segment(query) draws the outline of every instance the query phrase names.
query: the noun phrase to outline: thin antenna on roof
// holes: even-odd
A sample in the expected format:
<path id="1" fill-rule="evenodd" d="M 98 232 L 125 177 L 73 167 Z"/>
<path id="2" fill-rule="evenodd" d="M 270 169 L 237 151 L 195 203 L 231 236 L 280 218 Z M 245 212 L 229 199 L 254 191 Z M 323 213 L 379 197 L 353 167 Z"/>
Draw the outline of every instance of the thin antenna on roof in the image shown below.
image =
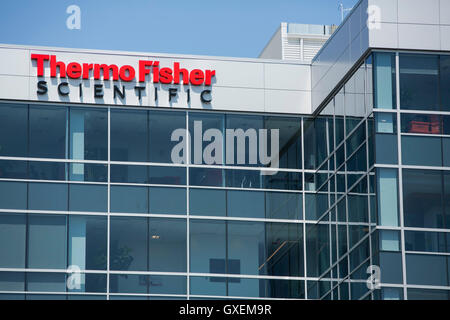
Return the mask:
<path id="1" fill-rule="evenodd" d="M 349 8 L 344 8 L 344 6 L 342 2 L 340 4 L 339 2 L 338 10 L 340 11 L 341 15 L 341 22 L 343 22 L 344 21 L 345 13 L 350 11 L 354 8 L 353 7 Z"/>

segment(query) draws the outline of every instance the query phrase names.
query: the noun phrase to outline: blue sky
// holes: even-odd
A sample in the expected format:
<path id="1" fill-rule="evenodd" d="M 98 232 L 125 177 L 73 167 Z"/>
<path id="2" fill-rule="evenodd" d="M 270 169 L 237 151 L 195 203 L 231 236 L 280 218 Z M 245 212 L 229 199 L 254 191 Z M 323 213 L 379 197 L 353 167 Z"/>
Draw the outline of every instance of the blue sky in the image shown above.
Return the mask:
<path id="1" fill-rule="evenodd" d="M 257 57 L 281 22 L 293 22 L 317 24 L 340 24 L 340 18 L 338 3 L 342 1 L 347 8 L 353 6 L 358 0 L 228 0 L 224 1 L 210 0 L 41 0 L 3 0 L 0 9 L 0 43 L 66 47 L 77 48 L 135 51 L 241 57 Z M 69 30 L 66 26 L 67 15 L 66 8 L 73 3 L 81 8 L 81 30 Z"/>

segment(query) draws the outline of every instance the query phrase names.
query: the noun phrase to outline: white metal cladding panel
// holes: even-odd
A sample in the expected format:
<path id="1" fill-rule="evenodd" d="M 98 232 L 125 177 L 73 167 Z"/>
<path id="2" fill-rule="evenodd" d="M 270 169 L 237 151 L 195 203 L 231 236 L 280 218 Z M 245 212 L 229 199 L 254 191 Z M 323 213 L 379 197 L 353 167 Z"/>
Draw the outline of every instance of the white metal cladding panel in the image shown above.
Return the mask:
<path id="1" fill-rule="evenodd" d="M 303 49 L 304 51 L 304 60 L 312 60 L 317 53 L 323 45 L 325 42 L 325 40 L 315 39 L 304 39 Z"/>
<path id="2" fill-rule="evenodd" d="M 255 59 L 239 59 L 231 58 L 160 55 L 105 51 L 0 45 L 0 60 L 8 60 L 9 64 L 2 67 L 0 73 L 0 99 L 27 100 L 53 102 L 84 103 L 116 105 L 153 106 L 179 108 L 185 108 L 257 112 L 301 113 L 310 109 L 310 98 L 311 90 L 310 65 Z M 135 91 L 136 79 L 132 82 L 93 80 L 92 73 L 89 80 L 61 78 L 49 78 L 49 63 L 45 62 L 45 77 L 37 77 L 36 62 L 31 62 L 31 53 L 54 54 L 58 60 L 67 64 L 71 62 L 115 64 L 119 66 L 130 65 L 136 69 L 136 77 L 138 73 L 138 63 L 139 59 L 160 61 L 160 66 L 172 67 L 175 61 L 180 62 L 182 67 L 189 69 L 216 69 L 216 78 L 211 87 L 174 85 L 158 85 L 158 102 L 155 102 L 155 86 L 148 78 L 145 84 L 146 89 L 139 100 Z M 205 89 L 211 89 L 212 103 L 206 104 L 201 102 L 200 93 Z M 37 81 L 47 81 L 48 90 L 47 94 L 37 95 Z M 125 86 L 126 98 L 113 97 L 113 85 L 120 87 Z M 103 84 L 104 98 L 94 98 L 94 84 Z M 68 82 L 68 86 L 63 89 L 69 93 L 66 97 L 58 94 L 57 87 L 60 82 Z M 177 96 L 169 102 L 168 87 L 178 88 Z M 187 88 L 191 89 L 191 102 L 187 103 Z M 274 94 L 265 91 L 279 90 Z M 83 89 L 80 97 L 79 85 Z"/>
<path id="3" fill-rule="evenodd" d="M 298 38 L 289 38 L 285 37 L 284 39 L 283 37 L 284 45 L 284 54 L 283 59 L 290 60 L 300 60 L 301 58 L 301 48 L 300 39 Z"/>

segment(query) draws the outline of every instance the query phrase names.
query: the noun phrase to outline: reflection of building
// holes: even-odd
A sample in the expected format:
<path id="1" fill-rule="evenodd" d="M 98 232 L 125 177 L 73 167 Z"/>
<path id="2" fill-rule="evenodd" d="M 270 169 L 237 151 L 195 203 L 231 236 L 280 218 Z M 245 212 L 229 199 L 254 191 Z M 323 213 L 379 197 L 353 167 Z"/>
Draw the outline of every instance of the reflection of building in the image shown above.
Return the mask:
<path id="1" fill-rule="evenodd" d="M 450 162 L 450 63 L 448 41 L 448 0 L 413 0 L 369 1 L 381 7 L 381 20 L 369 29 L 366 24 L 368 1 L 360 1 L 311 62 L 162 55 L 0 45 L 0 235 L 0 299 L 140 299 L 183 298 L 386 299 L 449 298 Z M 210 164 L 202 156 L 212 141 L 203 137 L 210 128 L 224 136 L 227 129 L 279 130 L 279 170 L 270 175 L 266 164 L 249 162 L 255 150 L 245 149 L 245 163 Z M 83 80 L 76 66 L 89 63 L 123 68 L 137 71 L 133 81 L 94 80 L 91 73 Z M 167 77 L 167 71 L 195 74 L 190 84 L 156 83 L 152 73 L 139 82 L 139 62 L 159 61 L 160 73 Z M 47 60 L 43 77 L 37 77 L 37 61 L 31 59 L 31 54 L 54 55 L 70 70 L 70 78 L 51 77 Z M 177 128 L 192 140 L 185 149 L 189 163 L 173 163 L 172 152 L 180 140 L 172 139 Z M 381 288 L 367 288 L 368 266 L 380 267 Z M 207 71 L 216 70 L 212 85 L 194 84 Z M 70 265 L 80 269 L 79 281 L 66 271 Z M 223 144 L 222 157 L 232 149 L 237 160 L 237 147 Z M 194 132 L 197 120 L 202 122 L 201 134 Z M 67 280 L 80 286 L 66 287 Z M 125 71 L 120 78 L 132 77 Z"/>

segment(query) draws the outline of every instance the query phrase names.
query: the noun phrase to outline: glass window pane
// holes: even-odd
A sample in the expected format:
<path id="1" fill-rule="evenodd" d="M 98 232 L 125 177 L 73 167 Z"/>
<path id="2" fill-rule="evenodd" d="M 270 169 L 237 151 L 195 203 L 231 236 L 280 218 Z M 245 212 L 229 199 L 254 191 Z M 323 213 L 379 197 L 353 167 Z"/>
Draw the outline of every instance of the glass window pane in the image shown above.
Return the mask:
<path id="1" fill-rule="evenodd" d="M 263 274 L 266 269 L 264 265 L 265 261 L 265 226 L 263 222 L 235 222 L 229 221 L 227 226 L 228 242 L 228 260 L 227 273 L 234 274 L 250 274 L 254 275 Z"/>
<path id="2" fill-rule="evenodd" d="M 27 294 L 26 296 L 26 300 L 44 300 L 42 301 L 49 300 L 66 300 L 66 294 Z M 52 290 L 48 290 L 46 291 L 50 291 Z"/>
<path id="3" fill-rule="evenodd" d="M 23 294 L 0 294 L 0 300 L 25 300 L 25 295 Z"/>
<path id="4" fill-rule="evenodd" d="M 60 273 L 40 273 L 30 272 L 26 274 L 27 283 L 27 287 L 28 291 L 43 292 L 66 292 L 66 274 Z M 61 298 L 65 299 L 65 295 L 60 295 Z M 55 296 L 52 296 L 51 299 L 55 299 Z"/>
<path id="5" fill-rule="evenodd" d="M 29 183 L 28 198 L 28 205 L 30 210 L 46 210 L 67 211 L 68 207 L 68 185 L 59 183 Z"/>
<path id="6" fill-rule="evenodd" d="M 291 190 L 302 190 L 302 174 L 298 172 L 291 172 L 279 171 L 278 173 L 271 175 L 266 175 L 261 177 L 264 179 L 264 188 L 267 189 Z"/>
<path id="7" fill-rule="evenodd" d="M 361 64 L 359 68 L 355 72 L 345 85 L 345 98 L 344 96 L 345 102 L 346 130 L 347 134 L 351 132 L 358 124 L 363 118 L 366 112 L 365 107 L 365 65 Z"/>
<path id="8" fill-rule="evenodd" d="M 176 185 L 186 185 L 186 168 L 182 167 L 177 167 L 155 166 L 149 166 L 149 184 Z"/>
<path id="9" fill-rule="evenodd" d="M 403 289 L 401 288 L 388 288 L 384 287 L 381 291 L 381 299 L 384 300 L 403 300 Z M 409 296 L 408 294 L 408 298 L 409 300 Z"/>
<path id="10" fill-rule="evenodd" d="M 444 199 L 445 215 L 445 219 L 446 223 L 445 228 L 450 229 L 450 172 L 448 171 L 444 171 Z M 449 239 L 450 240 L 450 236 Z M 450 245 L 450 241 L 449 242 Z"/>
<path id="11" fill-rule="evenodd" d="M 28 218 L 28 268 L 35 268 L 58 269 L 65 269 L 67 266 L 67 258 L 66 254 L 67 250 L 67 238 L 66 221 L 67 219 L 65 215 L 52 215 L 30 214 Z"/>
<path id="12" fill-rule="evenodd" d="M 440 58 L 440 85 L 441 105 L 441 109 L 444 111 L 450 111 L 450 90 L 447 89 L 450 88 L 450 56 L 446 55 L 441 55 Z"/>
<path id="13" fill-rule="evenodd" d="M 110 138 L 111 140 L 111 160 L 116 161 L 141 161 L 145 162 L 149 160 L 148 151 L 149 142 L 148 115 L 148 111 L 115 110 L 111 110 L 110 118 L 111 128 Z"/>
<path id="14" fill-rule="evenodd" d="M 229 190 L 227 193 L 227 216 L 235 217 L 265 218 L 265 213 L 264 192 L 254 191 L 235 191 Z"/>
<path id="15" fill-rule="evenodd" d="M 229 165 L 238 165 L 255 166 L 259 163 L 258 158 L 258 143 L 257 138 L 259 130 L 264 128 L 264 120 L 262 116 L 226 114 L 226 129 L 231 131 L 227 131 L 226 145 L 226 163 Z M 245 141 L 240 134 L 241 138 L 234 136 L 233 133 L 237 135 L 239 129 L 241 129 L 245 135 Z M 243 146 L 244 150 L 241 150 Z"/>
<path id="16" fill-rule="evenodd" d="M 376 112 L 375 115 L 376 129 L 376 133 L 385 133 L 396 134 L 397 132 L 397 114 L 395 113 L 384 113 Z"/>
<path id="17" fill-rule="evenodd" d="M 397 170 L 395 169 L 379 168 L 377 169 L 378 201 L 378 223 L 383 226 L 398 226 L 398 185 Z"/>
<path id="18" fill-rule="evenodd" d="M 0 106 L 0 156 L 25 157 L 28 155 L 28 112 L 28 105 L 12 104 L 1 104 Z"/>
<path id="19" fill-rule="evenodd" d="M 442 151 L 441 138 L 431 137 L 407 136 L 402 136 L 402 158 L 403 164 L 408 165 L 436 166 L 442 166 Z"/>
<path id="20" fill-rule="evenodd" d="M 413 231 L 405 231 L 405 248 L 407 251 L 436 252 L 449 252 L 446 243 L 446 233 L 433 232 Z"/>
<path id="21" fill-rule="evenodd" d="M 38 180 L 60 180 L 62 181 L 66 180 L 66 163 L 48 162 L 41 162 L 29 161 L 29 179 Z"/>
<path id="22" fill-rule="evenodd" d="M 111 182 L 116 183 L 135 183 L 144 184 L 148 183 L 148 166 L 138 165 L 111 165 L 110 173 L 111 177 Z"/>
<path id="23" fill-rule="evenodd" d="M 349 222 L 368 222 L 368 197 L 365 195 L 356 195 L 352 194 L 351 196 L 349 193 L 348 198 L 348 218 Z"/>
<path id="24" fill-rule="evenodd" d="M 0 216 L 0 268 L 25 268 L 25 252 L 26 230 L 26 215 L 17 213 L 1 213 Z"/>
<path id="25" fill-rule="evenodd" d="M 364 123 L 362 123 L 354 133 L 348 138 L 347 143 L 347 158 L 349 158 L 358 147 L 365 141 L 366 137 L 366 128 Z"/>
<path id="26" fill-rule="evenodd" d="M 355 245 L 368 234 L 369 230 L 367 226 L 361 225 L 350 225 L 349 228 L 349 244 L 350 248 L 354 246 Z"/>
<path id="27" fill-rule="evenodd" d="M 107 186 L 102 185 L 70 184 L 69 191 L 69 211 L 103 212 L 107 212 Z"/>
<path id="28" fill-rule="evenodd" d="M 148 213 L 149 208 L 148 203 L 148 187 L 116 186 L 111 186 L 111 212 L 134 213 Z"/>
<path id="29" fill-rule="evenodd" d="M 400 105 L 401 109 L 420 110 L 439 110 L 439 96 L 438 92 L 439 88 L 439 56 L 435 55 L 428 55 L 400 54 Z"/>
<path id="30" fill-rule="evenodd" d="M 24 291 L 25 289 L 25 273 L 17 272 L 0 272 L 0 291 Z M 1 295 L 0 299 L 2 299 Z"/>
<path id="31" fill-rule="evenodd" d="M 0 160 L 0 178 L 23 179 L 27 179 L 28 177 L 28 162 L 26 161 L 4 160 Z"/>
<path id="32" fill-rule="evenodd" d="M 443 134 L 442 121 L 442 116 L 438 115 L 420 114 L 411 114 L 401 114 L 401 120 L 402 124 L 401 129 L 402 133 L 428 134 Z"/>
<path id="33" fill-rule="evenodd" d="M 174 272 L 186 272 L 187 268 L 186 261 L 187 244 L 186 243 L 186 219 L 149 218 L 149 223 L 149 271 Z"/>
<path id="34" fill-rule="evenodd" d="M 98 295 L 76 294 L 71 294 L 67 296 L 68 300 L 106 300 L 106 295 Z M 111 297 L 110 300 L 112 300 Z"/>
<path id="35" fill-rule="evenodd" d="M 195 295 L 201 295 L 222 296 L 226 296 L 227 286 L 226 278 L 214 277 L 190 277 L 190 294 Z"/>
<path id="36" fill-rule="evenodd" d="M 442 141 L 442 146 L 443 162 L 443 166 L 446 167 L 450 167 L 450 138 L 443 138 Z"/>
<path id="37" fill-rule="evenodd" d="M 257 170 L 245 170 L 233 169 L 225 170 L 226 178 L 226 187 L 243 188 L 262 188 L 262 180 L 264 176 L 261 171 Z"/>
<path id="38" fill-rule="evenodd" d="M 344 98 L 344 89 L 341 89 L 336 95 L 334 100 L 335 104 L 335 128 L 336 146 L 338 146 L 344 139 L 345 134 L 344 129 L 344 109 L 345 105 Z M 306 146 L 306 141 L 305 144 Z"/>
<path id="39" fill-rule="evenodd" d="M 259 268 L 260 270 L 260 274 L 283 276 L 304 276 L 303 243 L 303 224 L 291 223 L 266 223 L 266 249 L 265 260 Z"/>
<path id="40" fill-rule="evenodd" d="M 189 192 L 190 192 L 190 198 L 189 202 L 191 215 L 214 216 L 226 216 L 226 190 L 202 189 L 191 188 Z"/>
<path id="41" fill-rule="evenodd" d="M 445 256 L 426 255 L 410 254 L 406 254 L 406 268 L 407 278 L 408 284 L 425 285 L 448 286 L 447 271 L 447 260 Z"/>
<path id="42" fill-rule="evenodd" d="M 150 213 L 155 214 L 186 214 L 186 197 L 187 197 L 185 188 L 177 188 L 151 187 L 149 193 L 149 197 Z"/>
<path id="43" fill-rule="evenodd" d="M 270 148 L 273 136 L 271 130 L 279 130 L 279 168 L 302 169 L 302 148 L 301 143 L 302 139 L 301 128 L 301 118 L 293 117 L 264 117 L 265 128 L 268 130 L 267 135 L 267 141 L 268 155 L 272 156 L 274 155 Z"/>
<path id="44" fill-rule="evenodd" d="M 57 106 L 30 105 L 29 114 L 29 156 L 36 158 L 51 158 L 62 159 L 66 158 L 66 134 L 67 112 L 67 107 Z"/>
<path id="45" fill-rule="evenodd" d="M 389 53 L 374 53 L 374 107 L 382 109 L 396 109 L 396 93 L 395 89 L 396 85 L 395 76 L 395 54 Z"/>
<path id="46" fill-rule="evenodd" d="M 225 147 L 224 134 L 225 114 L 189 112 L 189 131 L 191 138 L 191 144 L 190 148 L 191 152 L 191 163 L 196 164 L 207 164 L 204 157 L 207 146 L 210 145 L 221 149 L 216 152 L 209 151 L 207 154 L 213 157 L 214 163 L 207 163 L 210 164 L 223 164 L 225 161 Z M 214 138 L 208 141 L 203 140 L 206 130 L 214 136 Z M 222 136 L 222 140 L 218 141 L 214 140 L 219 132 Z"/>
<path id="47" fill-rule="evenodd" d="M 266 192 L 266 218 L 271 219 L 290 219 L 297 220 L 303 218 L 303 199 L 302 194 L 298 193 L 269 192 Z"/>
<path id="48" fill-rule="evenodd" d="M 110 274 L 110 293 L 129 293 L 144 294 L 148 294 L 149 279 L 149 275 L 142 275 L 120 274 Z"/>
<path id="49" fill-rule="evenodd" d="M 383 251 L 394 251 L 396 252 L 400 250 L 400 235 L 398 231 L 388 230 L 381 230 L 379 231 L 380 243 L 380 250 Z"/>
<path id="50" fill-rule="evenodd" d="M 199 168 L 189 168 L 189 184 L 197 186 L 212 186 L 221 187 L 225 185 L 224 173 L 223 169 Z"/>
<path id="51" fill-rule="evenodd" d="M 80 280 L 79 284 L 74 284 L 74 288 L 68 288 L 68 292 L 79 292 L 102 293 L 106 293 L 107 278 L 107 274 L 90 274 L 92 273 L 86 274 L 83 273 L 79 274 L 79 280 Z M 77 295 L 81 298 L 83 296 Z M 72 295 L 72 297 L 74 296 L 76 295 Z"/>
<path id="52" fill-rule="evenodd" d="M 213 259 L 222 261 L 225 266 L 226 250 L 225 221 L 204 220 L 190 219 L 190 272 L 213 273 L 210 267 Z"/>
<path id="53" fill-rule="evenodd" d="M 19 182 L 8 182 L 0 181 L 0 209 L 27 209 L 27 184 Z"/>
<path id="54" fill-rule="evenodd" d="M 315 162 L 316 167 L 320 166 L 325 159 L 328 155 L 328 150 L 329 150 L 327 142 L 328 142 L 327 135 L 327 126 L 328 118 L 324 117 L 318 117 L 314 119 L 315 148 L 316 164 Z M 348 133 L 348 128 L 347 131 Z"/>
<path id="55" fill-rule="evenodd" d="M 127 217 L 111 217 L 110 225 L 111 249 L 111 253 L 110 261 L 112 270 L 122 270 L 145 271 L 148 269 L 148 222 L 147 218 Z"/>
<path id="56" fill-rule="evenodd" d="M 150 279 L 149 284 L 149 294 L 186 294 L 186 288 L 187 284 L 186 277 L 180 276 L 158 275 L 152 275 L 148 278 Z M 156 297 L 150 297 L 150 299 L 154 298 Z M 173 298 L 168 298 L 171 299 Z"/>
<path id="57" fill-rule="evenodd" d="M 183 111 L 172 112 L 154 111 L 149 111 L 149 142 L 150 162 L 172 163 L 171 155 L 173 147 L 179 143 L 178 141 L 171 141 L 172 133 L 177 129 L 186 129 L 186 113 Z"/>
<path id="58" fill-rule="evenodd" d="M 80 160 L 107 160 L 108 128 L 108 111 L 105 109 L 91 109 L 70 107 L 70 158 Z"/>
<path id="59" fill-rule="evenodd" d="M 410 227 L 418 227 L 439 228 L 443 228 L 442 185 L 442 179 L 440 171 L 424 170 L 403 170 L 403 190 L 405 226 Z"/>
<path id="60" fill-rule="evenodd" d="M 402 273 L 403 275 L 402 268 L 402 258 L 400 252 L 379 252 L 379 258 L 380 268 L 382 276 L 381 281 L 384 283 L 389 283 L 402 284 L 403 282 Z"/>
<path id="61" fill-rule="evenodd" d="M 76 265 L 82 270 L 105 270 L 107 261 L 106 251 L 107 245 L 107 217 L 92 216 L 70 215 L 69 220 L 69 265 Z"/>
<path id="62" fill-rule="evenodd" d="M 69 174 L 69 179 L 72 181 L 78 181 L 99 182 L 107 182 L 108 174 L 108 169 L 107 165 L 102 164 L 80 163 L 70 163 L 69 168 L 70 169 Z"/>
<path id="63" fill-rule="evenodd" d="M 398 164 L 398 136 L 395 134 L 375 134 L 375 149 L 376 163 L 383 164 Z M 369 141 L 369 145 L 371 144 Z"/>
<path id="64" fill-rule="evenodd" d="M 408 291 L 408 300 L 450 300 L 450 291 L 446 290 L 442 290 L 422 289 L 417 289 L 409 288 Z"/>

